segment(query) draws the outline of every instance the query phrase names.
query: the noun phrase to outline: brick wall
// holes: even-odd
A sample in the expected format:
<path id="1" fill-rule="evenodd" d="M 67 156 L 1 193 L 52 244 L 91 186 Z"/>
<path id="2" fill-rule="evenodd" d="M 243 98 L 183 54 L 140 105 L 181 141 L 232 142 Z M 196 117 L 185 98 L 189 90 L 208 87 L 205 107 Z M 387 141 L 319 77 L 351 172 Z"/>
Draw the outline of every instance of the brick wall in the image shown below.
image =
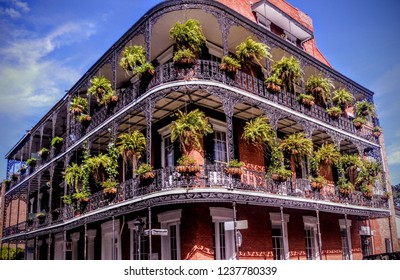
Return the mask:
<path id="1" fill-rule="evenodd" d="M 182 205 L 181 233 L 182 255 L 182 259 L 214 259 L 213 242 L 213 225 L 209 207 L 224 207 L 232 209 L 231 203 L 221 203 L 219 204 L 198 204 Z M 253 206 L 249 205 L 237 205 L 237 220 L 248 220 L 248 229 L 242 229 L 243 242 L 240 251 L 240 259 L 273 259 L 271 234 L 272 232 L 269 212 L 280 212 L 279 208 Z M 338 220 L 344 218 L 344 216 L 330 213 L 320 213 L 320 224 L 322 240 L 322 259 L 337 260 L 342 259 L 340 227 Z M 305 246 L 303 216 L 316 216 L 315 211 L 305 211 L 301 210 L 285 209 L 284 213 L 290 215 L 288 226 L 288 237 L 289 243 L 290 259 L 306 259 Z M 353 259 L 362 259 L 359 232 L 360 224 L 355 216 L 347 218 L 352 221 L 351 231 L 351 235 L 353 254 Z M 376 252 L 381 252 L 381 248 L 375 244 Z M 379 243 L 380 237 L 375 236 L 376 240 L 375 243 Z"/>

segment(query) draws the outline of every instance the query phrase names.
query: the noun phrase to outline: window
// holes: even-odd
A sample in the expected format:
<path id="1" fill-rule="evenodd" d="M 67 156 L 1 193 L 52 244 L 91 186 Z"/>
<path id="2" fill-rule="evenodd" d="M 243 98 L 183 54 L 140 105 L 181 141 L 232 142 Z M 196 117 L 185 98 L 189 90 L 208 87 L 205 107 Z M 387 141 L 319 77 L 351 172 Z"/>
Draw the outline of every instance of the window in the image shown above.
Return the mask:
<path id="1" fill-rule="evenodd" d="M 317 228 L 317 218 L 312 216 L 303 216 L 304 229 L 305 237 L 305 242 L 306 256 L 308 260 L 313 260 L 318 259 L 320 258 L 319 253 L 319 243 L 317 233 L 318 229 Z"/>
<path id="2" fill-rule="evenodd" d="M 130 249 L 131 251 L 130 258 L 134 260 L 147 260 L 148 258 L 148 246 L 149 248 L 148 240 L 148 236 L 144 236 L 143 231 L 146 227 L 146 222 L 147 218 L 145 217 L 141 217 L 143 218 L 139 218 L 143 221 L 143 225 L 141 229 L 136 225 L 135 224 L 135 220 L 130 221 L 127 223 L 130 230 Z"/>
<path id="3" fill-rule="evenodd" d="M 162 144 L 163 152 L 162 151 L 163 157 L 163 167 L 170 167 L 174 166 L 174 145 L 171 140 L 170 135 L 169 135 L 165 137 L 164 136 Z"/>
<path id="4" fill-rule="evenodd" d="M 225 132 L 217 131 L 215 131 L 214 134 L 214 160 L 218 162 L 227 162 L 227 151 L 226 134 Z"/>
<path id="5" fill-rule="evenodd" d="M 113 260 L 113 259 L 117 260 L 121 259 L 120 238 L 119 232 L 120 226 L 120 221 L 115 219 L 114 224 L 112 220 L 101 225 L 101 259 L 104 260 Z M 113 232 L 113 227 L 114 229 L 114 235 Z M 115 238 L 113 241 L 113 237 Z"/>
<path id="6" fill-rule="evenodd" d="M 391 253 L 392 251 L 391 240 L 389 238 L 385 238 L 385 243 L 386 253 Z"/>
<path id="7" fill-rule="evenodd" d="M 235 251 L 234 230 L 225 230 L 225 222 L 229 221 L 233 221 L 233 210 L 228 208 L 216 207 L 210 207 L 210 214 L 212 217 L 212 221 L 214 224 L 213 228 L 214 236 L 213 235 L 214 243 L 214 258 L 217 260 L 222 260 L 231 259 L 235 257 Z"/>
<path id="8" fill-rule="evenodd" d="M 340 232 L 341 236 L 342 254 L 342 259 L 345 260 L 351 260 L 352 258 L 352 253 L 351 238 L 350 229 L 352 222 L 351 220 L 345 219 L 339 219 Z"/>
<path id="9" fill-rule="evenodd" d="M 273 225 L 272 228 L 272 236 L 273 252 L 274 260 L 280 260 L 284 259 L 283 237 L 282 231 L 282 227 L 279 225 Z"/>
<path id="10" fill-rule="evenodd" d="M 162 260 L 181 260 L 181 254 L 180 231 L 180 222 L 182 214 L 182 209 L 173 210 L 158 214 L 158 220 L 161 225 L 161 229 L 168 229 L 168 236 L 161 236 L 161 256 Z"/>
<path id="11" fill-rule="evenodd" d="M 289 215 L 284 213 L 282 218 L 281 213 L 269 213 L 272 227 L 272 243 L 274 259 L 278 260 L 283 259 L 288 259 L 288 251 L 289 253 L 288 241 L 287 224 L 289 221 Z"/>

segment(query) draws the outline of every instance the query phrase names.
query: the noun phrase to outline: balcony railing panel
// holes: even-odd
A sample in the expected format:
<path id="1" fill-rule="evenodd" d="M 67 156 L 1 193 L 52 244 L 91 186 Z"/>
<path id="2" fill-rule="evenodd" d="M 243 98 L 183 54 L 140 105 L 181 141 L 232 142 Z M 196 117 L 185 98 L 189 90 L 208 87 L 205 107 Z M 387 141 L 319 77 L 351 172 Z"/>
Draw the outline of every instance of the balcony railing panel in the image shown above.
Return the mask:
<path id="1" fill-rule="evenodd" d="M 121 183 L 118 188 L 116 194 L 112 195 L 106 195 L 102 189 L 92 194 L 88 202 L 77 202 L 54 210 L 49 213 L 45 212 L 45 218 L 38 219 L 37 216 L 28 222 L 23 222 L 13 226 L 5 228 L 3 232 L 4 237 L 23 232 L 46 227 L 52 224 L 58 224 L 78 216 L 89 213 L 95 210 L 99 209 L 125 201 L 145 196 L 149 194 L 182 189 L 191 190 L 204 188 L 217 191 L 222 189 L 229 190 L 238 190 L 256 194 L 271 194 L 283 196 L 291 196 L 316 201 L 328 201 L 342 204 L 384 209 L 388 209 L 389 205 L 386 197 L 382 195 L 376 195 L 371 198 L 366 198 L 360 191 L 356 191 L 349 195 L 342 195 L 334 185 L 327 185 L 323 189 L 318 191 L 311 189 L 309 179 L 297 178 L 295 187 L 290 178 L 284 182 L 276 182 L 267 176 L 265 172 L 248 169 L 243 169 L 242 175 L 238 176 L 228 175 L 225 170 L 226 166 L 221 164 L 199 166 L 199 172 L 192 174 L 183 174 L 177 171 L 176 167 L 169 167 L 162 169 L 154 170 L 154 179 L 145 181 L 141 180 L 139 177 L 133 178 Z"/>

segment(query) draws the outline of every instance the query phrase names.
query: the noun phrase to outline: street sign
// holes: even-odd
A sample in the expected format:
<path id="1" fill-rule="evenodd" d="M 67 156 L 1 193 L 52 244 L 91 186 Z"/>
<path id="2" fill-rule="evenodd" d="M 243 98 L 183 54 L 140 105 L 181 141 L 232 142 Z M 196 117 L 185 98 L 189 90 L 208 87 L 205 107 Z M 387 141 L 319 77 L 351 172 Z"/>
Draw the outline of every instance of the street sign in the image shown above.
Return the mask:
<path id="1" fill-rule="evenodd" d="M 248 221 L 246 220 L 239 220 L 237 221 L 236 222 L 236 229 L 247 229 L 248 227 Z M 229 222 L 224 222 L 224 226 L 225 230 L 234 230 L 234 221 L 227 221 Z"/>
<path id="2" fill-rule="evenodd" d="M 151 235 L 160 236 L 168 236 L 168 229 L 152 229 L 151 231 Z M 143 234 L 147 236 L 150 235 L 150 230 L 145 230 Z"/>

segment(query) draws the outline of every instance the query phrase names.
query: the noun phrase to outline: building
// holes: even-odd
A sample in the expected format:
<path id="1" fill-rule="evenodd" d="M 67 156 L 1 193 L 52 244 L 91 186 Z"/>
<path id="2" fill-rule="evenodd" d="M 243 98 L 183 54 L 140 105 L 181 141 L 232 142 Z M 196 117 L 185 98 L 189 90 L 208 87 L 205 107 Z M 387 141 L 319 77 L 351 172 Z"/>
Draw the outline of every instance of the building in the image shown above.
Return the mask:
<path id="1" fill-rule="evenodd" d="M 7 178 L 4 182 L 2 246 L 8 248 L 23 248 L 27 259 L 351 259 L 398 250 L 393 205 L 386 186 L 389 178 L 384 146 L 378 119 L 373 109 L 373 93 L 332 68 L 316 46 L 311 18 L 283 0 L 240 1 L 170 0 L 154 7 L 128 30 L 76 83 L 69 91 L 7 154 Z M 179 136 L 191 141 L 196 133 L 183 128 L 183 134 L 176 134 L 181 117 L 187 118 L 193 112 L 200 112 L 200 138 L 185 145 Z M 184 29 L 199 31 L 198 22 L 205 40 L 197 33 L 196 40 L 170 36 L 170 32 L 179 20 Z M 261 55 L 247 56 L 238 52 L 238 46 L 261 50 Z M 312 78 L 329 85 L 321 90 L 310 89 Z M 137 60 L 130 65 L 125 55 L 136 49 Z M 286 75 L 278 71 L 289 63 L 295 67 Z M 245 165 L 229 169 L 229 163 L 235 158 Z M 289 140 L 296 137 L 300 147 L 290 148 Z M 146 177 L 145 168 L 148 163 L 155 170 Z M 183 155 L 189 156 L 189 166 L 184 166 Z M 93 85 L 103 81 L 99 91 Z M 267 129 L 261 133 L 256 124 Z M 255 136 L 244 135 L 252 129 Z M 229 68 L 236 63 L 240 70 Z"/>

